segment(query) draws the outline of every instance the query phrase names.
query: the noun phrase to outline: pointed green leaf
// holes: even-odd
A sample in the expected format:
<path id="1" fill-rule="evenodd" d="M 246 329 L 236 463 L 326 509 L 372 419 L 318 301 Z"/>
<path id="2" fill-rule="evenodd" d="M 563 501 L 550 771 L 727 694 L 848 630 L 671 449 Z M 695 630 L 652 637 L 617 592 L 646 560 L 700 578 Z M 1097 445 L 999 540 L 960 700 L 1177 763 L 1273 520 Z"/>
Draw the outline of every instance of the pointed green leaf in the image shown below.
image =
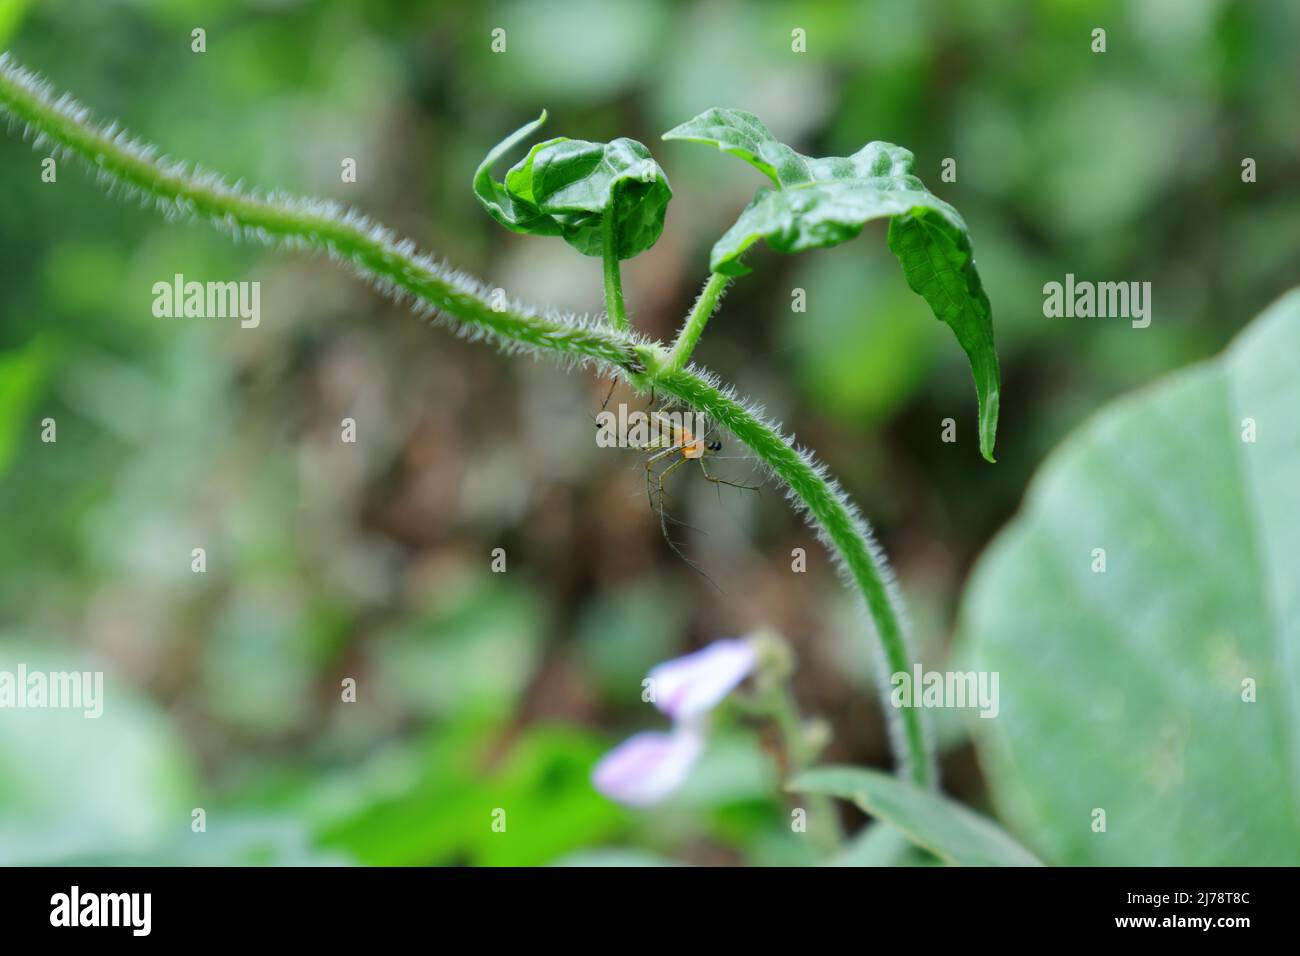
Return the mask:
<path id="1" fill-rule="evenodd" d="M 477 169 L 473 182 L 475 194 L 490 216 L 503 226 L 516 232 L 538 235 L 558 235 L 559 227 L 548 217 L 543 215 L 535 204 L 513 194 L 504 185 L 492 179 L 491 168 L 518 144 L 526 139 L 546 121 L 548 115 L 544 110 L 539 118 L 516 131 L 492 149 Z"/>
<path id="2" fill-rule="evenodd" d="M 585 255 L 601 257 L 604 250 L 606 217 L 614 217 L 618 259 L 628 259 L 653 246 L 662 231 L 666 207 L 672 195 L 668 180 L 643 143 L 621 137 L 607 144 L 560 138 L 534 145 L 525 158 L 508 171 L 503 183 L 493 180 L 491 166 L 540 127 L 547 117 L 544 111 L 540 118 L 517 131 L 491 151 L 476 172 L 473 190 L 486 210 L 498 223 L 518 233 L 537 235 L 558 235 Z"/>
<path id="3" fill-rule="evenodd" d="M 901 263 L 909 287 L 925 299 L 936 316 L 951 327 L 959 343 L 968 356 L 975 382 L 980 409 L 979 424 L 981 454 L 992 462 L 1000 404 L 1000 373 L 993 335 L 991 306 L 976 270 L 968 233 L 956 210 L 934 199 L 935 206 L 917 206 L 909 214 L 894 216 L 889 225 L 888 244 Z"/>
<path id="4" fill-rule="evenodd" d="M 749 247 L 762 239 L 777 252 L 788 253 L 837 245 L 855 238 L 869 220 L 890 218 L 889 246 L 900 261 L 909 286 L 926 300 L 936 317 L 950 326 L 971 363 L 980 409 L 980 450 L 992 462 L 999 407 L 999 370 L 993 339 L 991 308 L 977 273 L 967 226 L 954 208 L 931 194 L 913 172 L 914 158 L 908 150 L 883 142 L 871 142 L 850 157 L 806 158 L 778 141 L 754 115 L 740 111 L 712 109 L 667 133 L 664 138 L 711 144 L 754 165 L 770 178 L 776 188 L 763 188 L 711 250 L 711 267 L 716 272 L 739 276 L 749 271 L 740 260 Z"/>
<path id="5" fill-rule="evenodd" d="M 934 792 L 920 789 L 892 775 L 856 767 L 824 766 L 805 771 L 788 784 L 787 789 L 800 793 L 829 795 L 852 801 L 865 812 L 894 826 L 917 845 L 934 853 L 948 863 L 967 866 L 1041 866 L 1041 862 L 993 822 Z"/>

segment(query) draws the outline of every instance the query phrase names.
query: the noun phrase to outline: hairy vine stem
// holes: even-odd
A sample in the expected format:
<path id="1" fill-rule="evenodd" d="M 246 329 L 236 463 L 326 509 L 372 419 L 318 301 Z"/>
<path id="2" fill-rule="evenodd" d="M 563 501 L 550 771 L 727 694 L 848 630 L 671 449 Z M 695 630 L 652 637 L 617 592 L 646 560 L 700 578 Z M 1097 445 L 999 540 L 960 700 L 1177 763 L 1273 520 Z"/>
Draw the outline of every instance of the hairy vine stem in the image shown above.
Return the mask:
<path id="1" fill-rule="evenodd" d="M 861 597 L 875 630 L 882 692 L 897 757 L 906 775 L 917 785 L 935 786 L 932 750 L 920 708 L 893 708 L 888 701 L 889 675 L 911 666 L 901 607 L 889 568 L 866 524 L 839 485 L 812 456 L 710 374 L 686 364 L 727 283 L 725 276 L 711 276 L 671 352 L 620 327 L 621 289 L 611 327 L 575 317 L 541 313 L 522 304 L 509 302 L 470 277 L 441 265 L 383 227 L 337 205 L 275 193 L 264 195 L 247 192 L 212 174 L 161 157 L 154 148 L 137 143 L 114 125 L 103 127 L 92 120 L 88 110 L 14 63 L 7 53 L 0 56 L 0 109 L 38 146 L 79 160 L 110 188 L 154 205 L 169 215 L 202 219 L 237 237 L 322 251 L 348 264 L 390 296 L 471 335 L 490 337 L 505 348 L 553 354 L 577 363 L 595 363 L 604 373 L 624 375 L 637 390 L 657 389 L 702 412 L 740 439 L 787 486 L 791 500 L 802 510 Z"/>
<path id="2" fill-rule="evenodd" d="M 712 273 L 683 326 L 672 348 L 670 363 L 671 370 L 678 371 L 685 367 L 688 362 L 708 320 L 716 309 L 730 280 L 727 276 L 717 273 Z"/>

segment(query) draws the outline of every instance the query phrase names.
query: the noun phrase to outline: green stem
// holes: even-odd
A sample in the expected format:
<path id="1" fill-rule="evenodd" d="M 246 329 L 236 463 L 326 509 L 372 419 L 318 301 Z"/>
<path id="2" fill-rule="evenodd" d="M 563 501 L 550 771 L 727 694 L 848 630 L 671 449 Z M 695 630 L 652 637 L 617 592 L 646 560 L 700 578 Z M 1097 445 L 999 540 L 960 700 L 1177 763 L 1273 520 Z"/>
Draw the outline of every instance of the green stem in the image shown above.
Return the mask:
<path id="1" fill-rule="evenodd" d="M 627 331 L 629 324 L 626 313 L 621 279 L 620 262 L 617 252 L 617 240 L 614 215 L 610 213 L 603 218 L 603 250 L 605 301 L 610 324 L 619 331 Z"/>
<path id="2" fill-rule="evenodd" d="M 161 162 L 157 153 L 127 139 L 124 134 L 89 123 L 84 109 L 67 97 L 56 102 L 47 87 L 13 63 L 7 54 L 0 56 L 0 107 L 23 124 L 30 139 L 52 142 L 59 152 L 73 155 L 87 164 L 100 180 L 154 203 L 167 213 L 200 218 L 240 238 L 314 248 L 346 261 L 396 299 L 413 298 L 424 313 L 453 315 L 472 330 L 490 334 L 515 345 L 563 352 L 606 363 L 634 373 L 642 369 L 626 343 L 597 328 L 542 317 L 529 309 L 506 303 L 482 286 L 416 252 L 412 244 L 398 240 L 389 230 L 329 203 L 284 196 L 251 195 L 181 163 Z"/>
<path id="3" fill-rule="evenodd" d="M 788 776 L 792 778 L 811 765 L 817 755 L 808 744 L 807 735 L 792 692 L 788 682 L 779 682 L 767 690 L 767 709 L 778 727 L 789 764 Z M 843 833 L 833 800 L 825 794 L 803 794 L 811 812 L 811 833 L 823 850 L 831 854 L 839 849 L 843 840 Z"/>
<path id="4" fill-rule="evenodd" d="M 663 370 L 654 375 L 654 388 L 670 394 L 701 412 L 743 441 L 789 488 L 796 503 L 803 507 L 822 539 L 858 587 L 875 630 L 884 665 L 879 669 L 882 704 L 891 725 L 895 749 L 910 779 L 919 786 L 934 786 L 935 774 L 923 712 L 919 707 L 893 707 L 890 698 L 889 675 L 910 670 L 912 658 L 891 573 L 863 518 L 834 479 L 830 478 L 814 458 L 757 416 L 735 398 L 686 371 Z"/>
<path id="5" fill-rule="evenodd" d="M 670 370 L 677 371 L 685 368 L 706 325 L 717 306 L 730 280 L 727 276 L 717 273 L 712 273 L 681 330 L 672 348 L 669 366 Z"/>
<path id="6" fill-rule="evenodd" d="M 935 776 L 921 709 L 890 707 L 888 674 L 909 669 L 911 657 L 886 561 L 873 542 L 868 527 L 838 485 L 809 454 L 708 378 L 685 371 L 685 364 L 726 282 L 722 277 L 711 277 L 671 356 L 661 345 L 647 344 L 617 329 L 595 328 L 583 322 L 544 317 L 526 306 L 501 304 L 483 286 L 434 262 L 381 226 L 331 204 L 283 196 L 255 196 L 184 165 L 161 161 L 156 152 L 91 122 L 85 109 L 69 98 L 56 98 L 50 88 L 0 54 L 0 105 L 41 148 L 51 143 L 58 153 L 77 157 L 103 182 L 136 197 L 150 200 L 167 213 L 201 218 L 237 237 L 322 251 L 343 260 L 396 300 L 414 303 L 416 311 L 450 317 L 462 331 L 493 337 L 507 347 L 549 352 L 598 363 L 605 371 L 621 372 L 639 389 L 657 388 L 703 412 L 746 444 L 789 488 L 792 496 L 860 591 L 884 659 L 882 682 L 884 708 L 894 727 L 893 743 L 904 772 L 918 785 L 934 786 Z"/>

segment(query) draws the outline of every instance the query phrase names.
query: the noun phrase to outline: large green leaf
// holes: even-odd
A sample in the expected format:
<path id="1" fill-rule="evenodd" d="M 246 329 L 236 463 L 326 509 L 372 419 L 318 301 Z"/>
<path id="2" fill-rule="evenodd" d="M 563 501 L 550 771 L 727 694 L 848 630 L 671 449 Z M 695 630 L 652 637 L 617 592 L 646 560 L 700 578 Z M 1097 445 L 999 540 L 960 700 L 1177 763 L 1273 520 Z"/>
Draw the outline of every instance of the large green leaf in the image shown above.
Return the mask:
<path id="1" fill-rule="evenodd" d="M 975 814 L 963 806 L 933 792 L 920 789 L 892 775 L 856 767 L 826 766 L 805 771 L 789 783 L 788 790 L 804 793 L 825 794 L 852 801 L 865 812 L 894 826 L 917 845 L 934 853 L 948 863 L 973 866 L 1038 866 L 1040 862 L 992 822 Z"/>
<path id="2" fill-rule="evenodd" d="M 534 146 L 524 159 L 509 170 L 503 183 L 492 179 L 491 166 L 545 123 L 545 111 L 539 119 L 521 128 L 495 147 L 479 167 L 474 178 L 474 192 L 490 215 L 513 232 L 537 235 L 558 235 L 585 255 L 603 256 L 607 226 L 612 226 L 619 259 L 628 259 L 653 246 L 662 232 L 666 208 L 673 195 L 668 180 L 643 144 L 624 137 L 604 144 L 557 137 Z"/>
<path id="3" fill-rule="evenodd" d="M 1043 466 L 1020 513 L 980 561 L 964 606 L 964 630 L 976 666 L 1000 673 L 1001 707 L 997 719 L 976 721 L 993 793 L 1003 817 L 1051 862 L 1082 864 L 1300 864 L 1300 448 L 1300 292 L 1293 292 L 1261 316 L 1225 354 L 1111 406 L 1075 433 Z M 1105 833 L 1092 829 L 1096 810 L 1105 811 Z M 1255 682 L 1257 700 L 1244 701 L 1246 681 Z"/>
<path id="4" fill-rule="evenodd" d="M 970 361 L 980 404 L 980 453 L 992 460 L 999 406 L 999 371 L 993 339 L 991 307 L 976 269 L 968 229 L 954 208 L 931 194 L 913 172 L 914 160 L 910 151 L 885 142 L 870 142 L 851 157 L 806 158 L 775 139 L 755 115 L 737 110 L 711 109 L 665 134 L 664 139 L 707 143 L 746 161 L 769 177 L 775 188 L 763 188 L 711 250 L 711 269 L 736 276 L 749 271 L 741 260 L 748 248 L 761 240 L 781 254 L 837 245 L 855 238 L 869 220 L 890 218 L 888 244 L 900 261 L 909 286 L 926 300 L 936 317 L 950 326 Z"/>

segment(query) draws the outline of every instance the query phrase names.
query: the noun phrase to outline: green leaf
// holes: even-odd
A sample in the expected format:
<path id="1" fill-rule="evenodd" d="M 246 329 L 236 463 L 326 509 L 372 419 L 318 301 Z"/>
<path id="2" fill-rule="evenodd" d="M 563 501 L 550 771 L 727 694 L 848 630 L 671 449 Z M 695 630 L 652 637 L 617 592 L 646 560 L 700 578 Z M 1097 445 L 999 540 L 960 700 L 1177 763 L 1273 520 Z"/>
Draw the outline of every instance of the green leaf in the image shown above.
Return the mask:
<path id="1" fill-rule="evenodd" d="M 820 865 L 828 867 L 884 867 L 933 865 L 936 861 L 930 854 L 917 848 L 915 844 L 897 828 L 882 820 L 878 820 L 854 836 L 841 850 Z"/>
<path id="2" fill-rule="evenodd" d="M 774 139 L 763 123 L 753 114 L 738 110 L 714 108 L 710 109 L 663 135 L 664 140 L 679 140 L 717 146 L 722 151 L 745 160 L 769 177 L 774 184 L 802 182 L 808 179 L 805 159 L 788 146 Z"/>
<path id="3" fill-rule="evenodd" d="M 335 782 L 341 789 L 315 821 L 321 847 L 351 855 L 363 864 L 377 866 L 443 865 L 458 862 L 479 866 L 540 866 L 588 846 L 604 844 L 625 826 L 626 813 L 591 788 L 590 773 L 608 745 L 603 738 L 577 729 L 543 725 L 531 727 L 502 751 L 501 726 L 464 719 L 439 729 L 423 746 L 399 745 L 390 757 L 377 756 L 366 770 L 350 772 Z M 506 830 L 498 831 L 491 827 L 496 807 L 506 811 Z M 399 770 L 403 785 L 394 789 L 392 776 Z"/>
<path id="4" fill-rule="evenodd" d="M 1172 376 L 1157 386 L 1116 402 L 1074 433 L 1040 470 L 1018 515 L 981 560 L 965 599 L 963 635 L 974 666 L 1000 673 L 1000 715 L 978 722 L 983 759 L 999 814 L 1054 863 L 1078 865 L 1295 865 L 1300 862 L 1300 548 L 1300 376 L 1300 292 L 1293 292 L 1264 313 L 1221 357 Z M 1093 832 L 1096 810 L 1105 811 L 1105 832 Z M 1247 681 L 1254 681 L 1256 700 L 1245 701 Z"/>
<path id="5" fill-rule="evenodd" d="M 856 767 L 824 766 L 805 771 L 786 786 L 792 792 L 829 795 L 852 801 L 865 812 L 894 826 L 918 846 L 930 851 L 950 864 L 976 866 L 1039 866 L 1040 862 L 991 821 L 934 792 L 920 789 L 892 775 Z"/>
<path id="6" fill-rule="evenodd" d="M 43 339 L 38 338 L 19 348 L 0 353 L 0 476 L 7 471 L 18 448 L 21 428 L 35 424 L 27 421 L 30 405 L 45 383 L 51 363 L 51 350 Z"/>
<path id="7" fill-rule="evenodd" d="M 762 240 L 777 252 L 788 253 L 837 245 L 855 238 L 869 220 L 890 218 L 888 245 L 900 261 L 908 286 L 926 300 L 936 317 L 950 326 L 970 360 L 980 408 L 980 449 L 985 458 L 992 461 L 999 407 L 999 372 L 993 337 L 991 307 L 976 269 L 968 229 L 954 208 L 931 194 L 913 172 L 914 158 L 908 150 L 883 142 L 870 142 L 851 157 L 806 158 L 775 139 L 755 115 L 736 110 L 712 109 L 667 133 L 663 138 L 711 144 L 748 162 L 769 177 L 775 188 L 761 188 L 733 226 L 713 246 L 710 268 L 728 275 L 742 275 L 748 271 L 741 259 L 750 246 Z"/>
<path id="8" fill-rule="evenodd" d="M 21 25 L 31 4 L 31 0 L 0 0 L 0 45 L 5 45 L 17 31 Z"/>
<path id="9" fill-rule="evenodd" d="M 474 192 L 489 214 L 505 227 L 519 233 L 546 236 L 558 235 L 585 255 L 600 257 L 604 253 L 606 217 L 613 217 L 618 259 L 629 259 L 653 246 L 660 236 L 672 192 L 666 176 L 643 144 L 623 137 L 606 144 L 557 137 L 533 146 L 526 157 L 508 171 L 504 183 L 492 180 L 491 167 L 546 122 L 546 112 L 492 149 L 475 174 Z"/>

